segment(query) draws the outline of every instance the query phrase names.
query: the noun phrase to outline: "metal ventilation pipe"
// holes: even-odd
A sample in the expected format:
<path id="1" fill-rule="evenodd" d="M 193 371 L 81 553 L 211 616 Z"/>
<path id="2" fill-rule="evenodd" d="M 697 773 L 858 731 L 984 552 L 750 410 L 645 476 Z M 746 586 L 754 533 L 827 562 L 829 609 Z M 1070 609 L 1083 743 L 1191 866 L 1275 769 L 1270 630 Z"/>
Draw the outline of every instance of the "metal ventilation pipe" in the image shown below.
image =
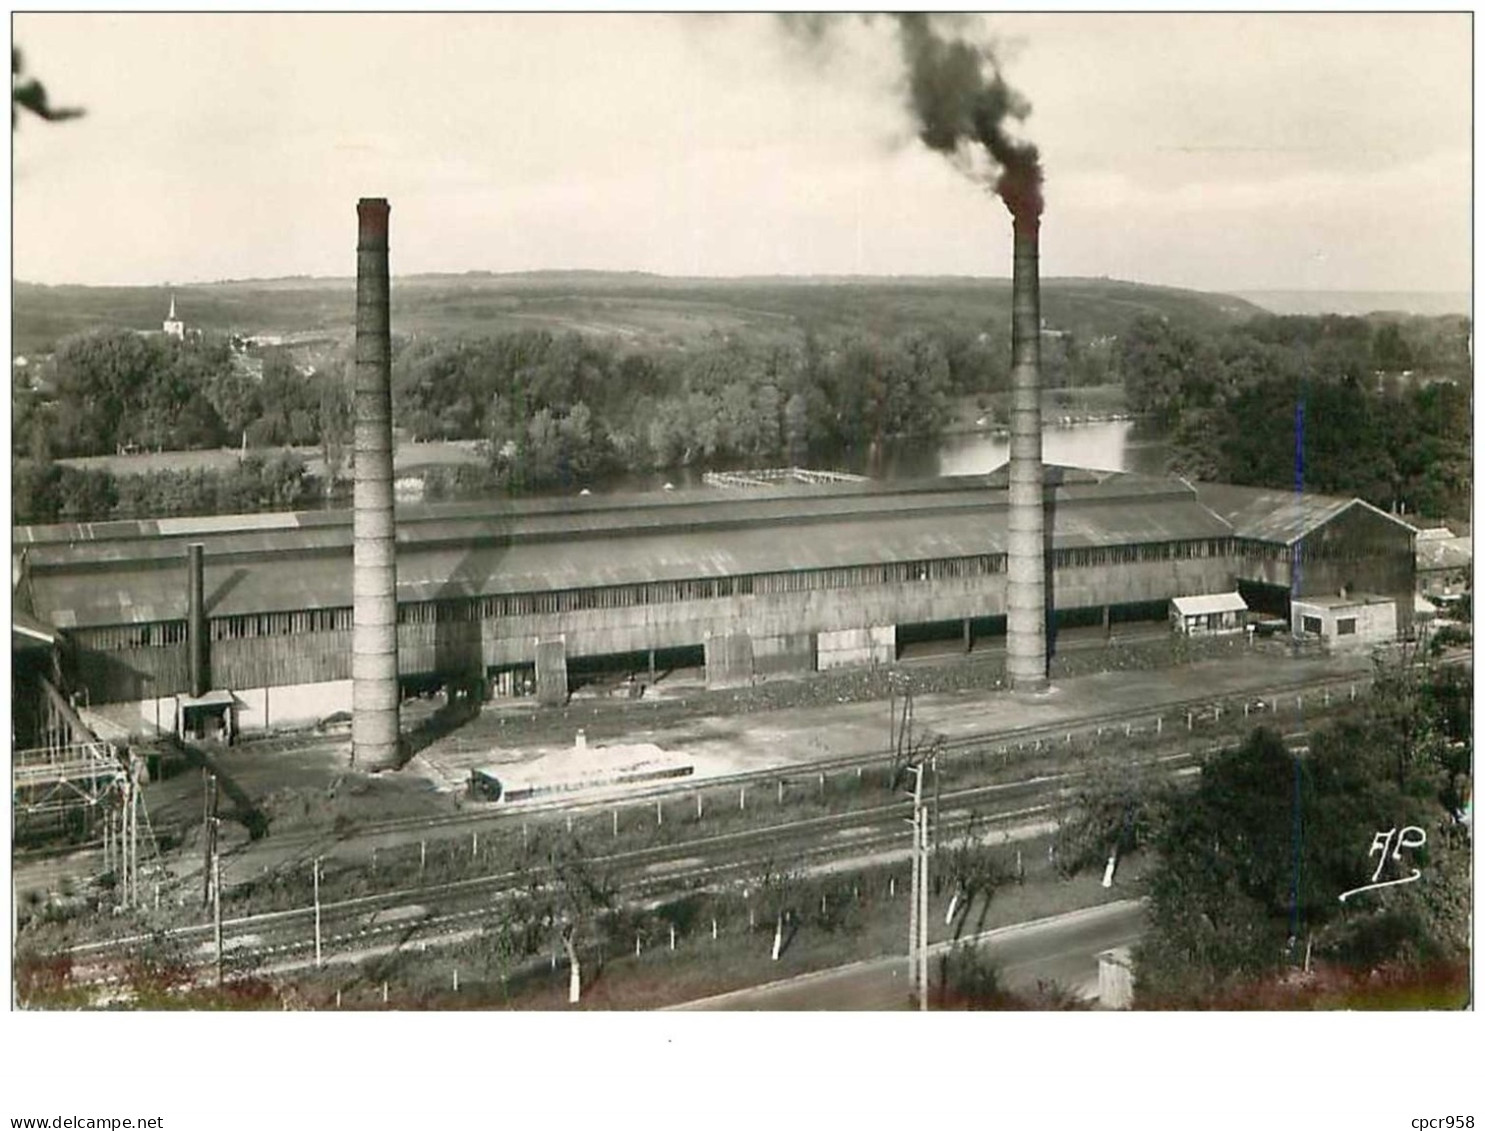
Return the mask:
<path id="1" fill-rule="evenodd" d="M 1047 684 L 1045 533 L 1039 367 L 1040 316 L 1039 311 L 1039 215 L 1029 210 L 1013 214 L 1012 370 L 1011 435 L 1010 441 L 1007 582 L 1007 670 L 1013 690 L 1042 690 Z"/>
<path id="2" fill-rule="evenodd" d="M 358 202 L 357 289 L 354 392 L 353 639 L 352 673 L 353 679 L 352 764 L 373 772 L 400 766 L 395 545 L 390 373 L 390 292 L 388 258 L 389 203 L 383 198 L 364 198 Z"/>
<path id="3" fill-rule="evenodd" d="M 210 686 L 207 633 L 204 599 L 204 544 L 191 542 L 188 546 L 188 573 L 187 586 L 188 604 L 187 627 L 187 650 L 190 690 L 193 698 L 199 698 L 206 693 Z"/>

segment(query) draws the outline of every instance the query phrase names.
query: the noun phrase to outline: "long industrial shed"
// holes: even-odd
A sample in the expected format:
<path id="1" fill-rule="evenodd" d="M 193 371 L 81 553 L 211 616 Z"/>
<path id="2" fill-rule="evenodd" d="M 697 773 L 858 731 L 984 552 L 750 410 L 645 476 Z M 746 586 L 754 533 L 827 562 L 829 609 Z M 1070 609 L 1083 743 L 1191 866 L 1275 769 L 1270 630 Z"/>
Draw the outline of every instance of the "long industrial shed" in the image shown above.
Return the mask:
<path id="1" fill-rule="evenodd" d="M 665 662 L 704 663 L 709 684 L 727 687 L 762 674 L 892 662 L 900 628 L 968 621 L 990 636 L 1005 630 L 1007 473 L 899 483 L 846 483 L 402 507 L 397 518 L 397 589 L 400 675 L 410 685 L 444 678 L 506 688 L 532 682 L 548 703 L 566 698 L 568 659 L 661 654 Z M 229 704 L 238 731 L 301 723 L 351 708 L 352 532 L 349 512 L 327 511 L 26 527 L 13 531 L 16 606 L 60 633 L 66 684 L 126 732 L 179 727 L 184 706 Z M 1413 528 L 1362 501 L 1049 466 L 1044 473 L 1052 617 L 1162 616 L 1171 597 L 1240 589 L 1253 607 L 1284 617 L 1293 585 L 1299 596 L 1369 593 L 1395 600 L 1398 633 L 1409 628 L 1414 575 Z M 188 545 L 204 546 L 199 686 L 212 694 L 194 699 L 188 621 Z"/>

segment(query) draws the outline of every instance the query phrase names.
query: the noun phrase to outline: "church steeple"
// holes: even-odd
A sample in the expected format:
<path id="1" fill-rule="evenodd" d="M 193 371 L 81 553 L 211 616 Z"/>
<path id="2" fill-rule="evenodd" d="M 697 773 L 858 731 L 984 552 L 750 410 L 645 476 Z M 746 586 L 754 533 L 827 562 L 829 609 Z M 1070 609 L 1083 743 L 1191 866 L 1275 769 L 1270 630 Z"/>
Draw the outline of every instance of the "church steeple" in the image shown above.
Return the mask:
<path id="1" fill-rule="evenodd" d="M 168 336 L 183 340 L 184 334 L 184 325 L 182 320 L 178 319 L 176 312 L 175 294 L 172 290 L 169 314 L 163 325 L 163 332 Z"/>

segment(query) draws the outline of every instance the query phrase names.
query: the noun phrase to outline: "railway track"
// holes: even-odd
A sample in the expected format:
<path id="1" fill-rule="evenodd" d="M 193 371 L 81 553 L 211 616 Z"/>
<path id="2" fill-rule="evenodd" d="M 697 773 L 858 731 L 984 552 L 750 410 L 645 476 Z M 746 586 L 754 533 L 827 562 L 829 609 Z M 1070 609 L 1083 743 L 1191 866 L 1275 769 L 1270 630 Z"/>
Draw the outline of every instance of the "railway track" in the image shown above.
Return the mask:
<path id="1" fill-rule="evenodd" d="M 764 862 L 783 859 L 806 869 L 840 858 L 906 850 L 910 835 L 905 823 L 911 803 L 900 801 L 622 851 L 595 858 L 593 865 L 611 871 L 624 901 L 631 903 L 677 890 L 720 885 L 747 875 Z M 531 882 L 530 872 L 507 872 L 352 896 L 321 905 L 323 945 L 329 953 L 398 934 L 429 939 L 494 912 L 517 886 Z M 1241 709 L 1233 705 L 1303 695 L 1351 697 L 1347 686 L 1364 687 L 1369 675 L 1287 681 L 1244 696 L 1194 696 L 1155 708 L 1139 708 L 1082 720 L 946 737 L 938 748 L 938 757 L 951 767 L 956 758 L 977 755 L 995 756 L 1099 731 L 1149 732 L 1162 717 L 1174 728 L 1191 711 L 1194 720 Z M 353 843 L 398 830 L 455 830 L 568 811 L 645 804 L 670 795 L 724 788 L 890 765 L 891 754 L 880 750 L 804 764 L 649 787 L 622 795 L 575 805 L 570 799 L 489 808 L 432 819 L 400 819 L 364 825 L 336 840 Z M 940 836 L 959 836 L 971 819 L 987 830 L 1003 829 L 1009 822 L 1047 816 L 1061 793 L 1087 770 L 1073 769 L 943 792 Z M 223 922 L 232 948 L 262 960 L 292 956 L 312 947 L 313 906 L 236 916 Z M 117 956 L 162 937 L 207 946 L 213 927 L 202 923 L 129 938 L 80 943 L 68 952 L 77 960 Z M 1192 771 L 1197 760 L 1231 742 L 1151 759 L 1171 772 Z M 302 837 L 304 847 L 324 846 L 324 835 Z M 406 908 L 418 909 L 413 921 L 394 917 Z"/>
<path id="2" fill-rule="evenodd" d="M 902 800 L 855 810 L 809 817 L 667 844 L 620 851 L 590 858 L 589 865 L 611 878 L 621 903 L 634 907 L 683 892 L 738 883 L 785 858 L 795 870 L 808 870 L 834 862 L 865 861 L 908 850 L 911 801 Z M 389 940 L 423 947 L 497 914 L 502 902 L 545 877 L 546 868 L 502 872 L 434 884 L 417 884 L 320 904 L 321 950 L 328 955 L 373 948 Z M 942 846 L 972 831 L 991 841 L 1019 822 L 1050 819 L 1067 790 L 1090 771 L 1078 769 L 946 791 L 938 799 L 937 843 Z M 307 906 L 223 919 L 224 952 L 258 962 L 282 962 L 313 952 L 315 907 Z M 116 960 L 140 947 L 166 940 L 197 948 L 186 952 L 202 964 L 215 961 L 212 923 L 181 926 L 154 933 L 75 944 L 66 951 L 80 965 Z M 1233 744 L 1217 743 L 1198 749 L 1157 756 L 1138 764 L 1172 776 L 1193 774 L 1202 759 Z M 1304 736 L 1299 732 L 1285 736 L 1291 741 Z"/>
<path id="3" fill-rule="evenodd" d="M 333 848 L 349 848 L 401 833 L 416 832 L 431 834 L 497 826 L 505 822 L 601 808 L 627 808 L 674 796 L 795 781 L 890 766 L 893 752 L 880 750 L 704 778 L 683 778 L 632 788 L 594 800 L 567 796 L 549 800 L 476 804 L 464 811 L 438 816 L 396 818 L 360 823 L 338 835 L 319 831 L 292 832 L 274 839 L 279 846 L 301 849 L 292 859 L 303 865 L 315 855 L 333 855 Z M 1316 678 L 1276 684 L 1245 696 L 1194 696 L 1152 708 L 1134 708 L 1101 716 L 1095 720 L 1084 719 L 938 738 L 937 755 L 947 763 L 984 752 L 994 756 L 1067 739 L 1124 729 L 1130 735 L 1156 729 L 1158 719 L 1168 720 L 1172 727 L 1184 723 L 1188 711 L 1204 726 L 1214 709 L 1239 711 L 1241 701 L 1274 703 L 1290 697 L 1370 685 L 1370 673 L 1353 676 Z M 932 732 L 931 719 L 920 720 L 921 731 Z M 1273 717 L 1265 711 L 1256 717 Z"/>

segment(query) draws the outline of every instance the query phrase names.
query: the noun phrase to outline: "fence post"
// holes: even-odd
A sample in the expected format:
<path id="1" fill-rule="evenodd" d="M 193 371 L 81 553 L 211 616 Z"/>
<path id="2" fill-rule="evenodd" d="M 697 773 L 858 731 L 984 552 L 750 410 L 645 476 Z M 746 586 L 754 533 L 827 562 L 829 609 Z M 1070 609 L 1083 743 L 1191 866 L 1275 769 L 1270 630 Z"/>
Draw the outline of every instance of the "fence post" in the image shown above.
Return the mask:
<path id="1" fill-rule="evenodd" d="M 426 839 L 420 842 L 420 875 L 426 870 Z"/>
<path id="2" fill-rule="evenodd" d="M 472 833 L 472 858 L 478 858 L 478 834 L 477 830 Z"/>
<path id="3" fill-rule="evenodd" d="M 669 948 L 671 951 L 675 951 L 676 939 L 676 933 L 674 924 L 671 924 L 669 928 Z"/>
<path id="4" fill-rule="evenodd" d="M 619 816 L 617 808 L 612 811 L 613 836 L 617 839 L 619 830 Z"/>
<path id="5" fill-rule="evenodd" d="M 746 794 L 746 786 L 740 787 L 739 804 L 739 810 L 744 811 L 746 806 L 745 802 Z"/>
<path id="6" fill-rule="evenodd" d="M 657 801 L 657 827 L 662 826 L 663 824 L 663 802 L 658 800 Z"/>
<path id="7" fill-rule="evenodd" d="M 717 920 L 714 916 L 711 920 L 711 936 L 713 940 L 716 940 L 718 936 Z"/>
<path id="8" fill-rule="evenodd" d="M 457 967 L 453 969 L 452 984 L 453 992 L 458 994 L 459 988 L 459 976 Z"/>

